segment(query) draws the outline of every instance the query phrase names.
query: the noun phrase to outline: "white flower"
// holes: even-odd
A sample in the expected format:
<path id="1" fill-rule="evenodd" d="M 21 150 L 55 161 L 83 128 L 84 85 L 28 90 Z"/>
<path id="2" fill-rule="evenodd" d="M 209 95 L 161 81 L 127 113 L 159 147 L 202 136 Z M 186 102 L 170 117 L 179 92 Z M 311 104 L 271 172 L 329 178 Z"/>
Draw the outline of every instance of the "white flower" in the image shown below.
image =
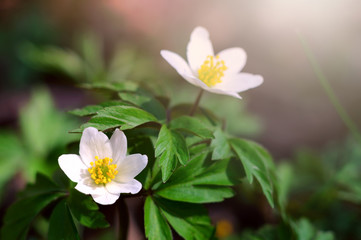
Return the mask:
<path id="1" fill-rule="evenodd" d="M 162 56 L 183 78 L 192 84 L 202 88 L 207 91 L 219 94 L 229 95 L 241 99 L 241 98 L 237 93 L 256 87 L 263 83 L 263 77 L 259 75 L 252 75 L 254 74 L 240 72 L 246 64 L 246 52 L 241 48 L 231 48 L 223 50 L 216 55 L 214 55 L 213 47 L 209 37 L 208 31 L 202 27 L 196 27 L 192 33 L 187 48 L 187 55 L 188 63 L 176 53 L 166 50 L 161 51 Z"/>
<path id="2" fill-rule="evenodd" d="M 58 160 L 60 167 L 64 172 L 73 182 L 77 182 L 76 189 L 85 194 L 91 194 L 95 202 L 105 205 L 112 204 L 118 199 L 121 193 L 129 193 L 136 194 L 141 190 L 142 184 L 133 178 L 137 175 L 146 167 L 148 160 L 147 155 L 135 154 L 126 156 L 127 148 L 127 139 L 123 132 L 117 128 L 110 139 L 103 133 L 92 127 L 88 127 L 83 132 L 80 142 L 80 156 L 75 154 L 65 154 L 60 156 Z"/>

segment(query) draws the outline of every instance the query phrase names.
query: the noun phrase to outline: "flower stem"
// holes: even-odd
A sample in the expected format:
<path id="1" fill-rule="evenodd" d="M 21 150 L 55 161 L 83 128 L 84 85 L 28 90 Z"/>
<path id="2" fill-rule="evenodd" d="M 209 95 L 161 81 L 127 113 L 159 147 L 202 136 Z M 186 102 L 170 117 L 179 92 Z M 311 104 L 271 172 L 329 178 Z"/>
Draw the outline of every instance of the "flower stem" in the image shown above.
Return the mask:
<path id="1" fill-rule="evenodd" d="M 204 91 L 202 88 L 199 93 L 193 106 L 192 107 L 192 108 L 189 114 L 191 116 L 193 116 L 198 107 L 200 100 Z"/>

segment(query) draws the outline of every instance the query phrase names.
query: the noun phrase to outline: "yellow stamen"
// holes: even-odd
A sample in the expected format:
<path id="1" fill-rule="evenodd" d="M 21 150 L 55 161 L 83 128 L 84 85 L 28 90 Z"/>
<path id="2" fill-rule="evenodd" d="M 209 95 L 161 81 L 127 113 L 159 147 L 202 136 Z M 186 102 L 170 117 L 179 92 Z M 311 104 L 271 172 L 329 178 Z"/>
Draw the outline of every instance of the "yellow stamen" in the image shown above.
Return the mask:
<path id="1" fill-rule="evenodd" d="M 200 80 L 204 82 L 207 86 L 211 87 L 223 81 L 221 79 L 224 75 L 224 71 L 228 69 L 227 68 L 223 60 L 219 60 L 219 56 L 213 57 L 215 56 L 209 55 L 208 55 L 206 59 L 199 69 L 198 72 L 198 76 Z"/>
<path id="2" fill-rule="evenodd" d="M 95 157 L 96 161 L 89 164 L 93 167 L 89 168 L 88 167 L 88 171 L 91 175 L 92 180 L 93 179 L 96 184 L 105 184 L 111 182 L 112 178 L 113 180 L 118 172 L 116 169 L 118 165 L 114 164 L 109 164 L 113 161 L 112 159 L 107 157 L 103 159 L 99 159 L 98 155 Z"/>

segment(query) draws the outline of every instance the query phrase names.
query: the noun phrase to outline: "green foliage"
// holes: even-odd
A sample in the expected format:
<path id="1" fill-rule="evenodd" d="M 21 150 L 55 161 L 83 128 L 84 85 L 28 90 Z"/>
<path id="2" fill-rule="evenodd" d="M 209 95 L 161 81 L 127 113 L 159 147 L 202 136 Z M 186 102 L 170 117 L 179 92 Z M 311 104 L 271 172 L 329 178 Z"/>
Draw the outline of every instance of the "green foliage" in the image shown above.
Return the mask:
<path id="1" fill-rule="evenodd" d="M 230 142 L 231 146 L 242 163 L 249 183 L 253 183 L 253 176 L 257 179 L 268 201 L 272 207 L 274 207 L 273 194 L 273 185 L 271 175 L 274 167 L 270 155 L 259 145 L 253 142 L 241 139 L 231 139 Z"/>
<path id="2" fill-rule="evenodd" d="M 316 224 L 317 228 L 325 229 L 329 229 L 333 231 L 336 239 L 348 239 L 352 238 L 357 239 L 361 239 L 361 231 L 353 226 L 358 225 L 361 220 L 360 215 L 361 213 L 358 205 L 360 202 L 360 194 L 359 190 L 361 185 L 360 164 L 361 154 L 360 149 L 358 144 L 352 141 L 347 141 L 346 143 L 338 144 L 334 143 L 329 146 L 322 152 L 318 152 L 306 150 L 299 151 L 294 160 L 292 165 L 283 163 L 279 168 L 278 174 L 279 179 L 278 184 L 280 190 L 278 195 L 284 203 L 284 209 L 288 216 L 288 221 L 293 218 L 307 217 L 312 222 Z M 300 222 L 304 228 L 308 226 L 305 222 Z M 287 183 L 281 183 L 281 181 L 287 181 Z"/>
<path id="3" fill-rule="evenodd" d="M 39 157 L 44 157 L 48 151 L 60 145 L 65 145 L 70 140 L 66 133 L 73 126 L 75 122 L 56 110 L 49 92 L 44 89 L 37 89 L 34 93 L 29 103 L 21 110 L 20 117 L 20 124 L 25 145 L 27 149 L 35 154 Z"/>
<path id="4" fill-rule="evenodd" d="M 67 195 L 60 188 L 56 188 L 55 184 L 53 183 L 44 176 L 38 174 L 36 184 L 27 186 L 28 187 L 23 194 L 23 197 L 21 198 L 10 207 L 8 209 L 4 217 L 4 224 L 1 229 L 1 239 L 25 239 L 30 225 L 34 218 L 47 206 L 52 202 L 58 199 L 58 198 Z"/>
<path id="5" fill-rule="evenodd" d="M 298 221 L 293 223 L 293 228 L 296 234 L 298 240 L 331 240 L 335 239 L 333 233 L 329 232 L 318 231 L 307 219 L 303 218 Z"/>
<path id="6" fill-rule="evenodd" d="M 163 216 L 160 210 L 151 197 L 147 197 L 145 202 L 144 211 L 144 220 L 146 237 L 151 240 L 165 240 L 172 239 L 172 235 L 171 230 L 169 226 Z"/>
<path id="7" fill-rule="evenodd" d="M 102 130 L 106 130 L 118 127 L 126 131 L 128 139 L 129 153 L 140 153 L 148 155 L 148 167 L 136 178 L 142 182 L 146 197 L 144 208 L 144 220 L 146 236 L 150 239 L 168 239 L 172 237 L 171 227 L 181 236 L 186 239 L 208 239 L 213 237 L 214 231 L 208 215 L 202 204 L 218 202 L 234 196 L 233 186 L 238 185 L 246 175 L 251 184 L 254 176 L 258 181 L 264 193 L 273 207 L 273 185 L 277 182 L 271 157 L 262 147 L 253 142 L 242 139 L 230 138 L 220 127 L 219 119 L 209 111 L 205 109 L 196 112 L 196 116 L 187 116 L 190 107 L 183 108 L 179 106 L 169 108 L 168 100 L 164 98 L 157 98 L 149 91 L 139 87 L 135 90 L 130 91 L 109 87 L 106 89 L 118 93 L 119 100 L 113 100 L 70 112 L 79 116 L 91 116 L 90 120 L 81 126 L 80 130 L 90 126 Z M 89 84 L 88 87 L 97 89 L 100 84 Z M 79 220 L 71 205 L 69 206 L 75 217 Z"/>
<path id="8" fill-rule="evenodd" d="M 205 139 L 213 138 L 213 134 L 211 129 L 207 126 L 205 126 L 204 122 L 201 121 L 195 118 L 193 118 L 189 116 L 182 116 L 172 120 L 169 124 L 171 129 L 180 130 L 187 132 Z"/>
<path id="9" fill-rule="evenodd" d="M 104 215 L 98 211 L 99 209 L 98 205 L 95 203 L 89 195 L 85 195 L 81 193 L 74 189 L 70 190 L 70 195 L 67 202 L 67 208 L 69 207 L 73 215 L 83 226 L 91 228 L 102 228 L 109 227 L 109 223 L 105 219 Z"/>
<path id="10" fill-rule="evenodd" d="M 102 84 L 126 82 L 124 80 L 133 80 L 128 82 L 138 82 L 142 80 L 152 80 L 153 83 L 157 81 L 156 75 L 159 75 L 154 66 L 153 60 L 151 56 L 147 57 L 144 52 L 141 52 L 142 56 L 139 58 L 140 52 L 132 46 L 127 46 L 123 44 L 116 45 L 110 60 L 105 59 L 103 45 L 103 40 L 97 34 L 90 32 L 84 32 L 75 39 L 76 45 L 72 50 L 54 46 L 40 46 L 27 42 L 20 44 L 20 52 L 19 56 L 24 63 L 38 70 L 45 72 L 59 73 L 65 75 L 76 82 Z"/>
<path id="11" fill-rule="evenodd" d="M 115 101 L 110 101 L 104 102 L 98 105 L 89 105 L 83 108 L 79 109 L 75 109 L 69 112 L 70 113 L 77 116 L 81 117 L 95 115 L 97 114 L 97 112 L 107 107 L 116 106 L 132 106 L 132 104 L 125 102 L 124 102 L 117 100 L 113 100 Z"/>
<path id="12" fill-rule="evenodd" d="M 27 63 L 33 67 L 43 71 L 48 70 L 52 71 L 54 70 L 59 71 L 64 74 L 72 78 L 76 79 L 80 78 L 83 72 L 82 65 L 83 64 L 81 59 L 74 51 L 68 50 L 64 50 L 60 48 L 52 46 L 37 47 L 31 43 L 24 43 L 21 47 L 20 53 L 21 52 L 20 58 L 26 63 Z"/>
<path id="13" fill-rule="evenodd" d="M 153 115 L 139 108 L 130 106 L 114 106 L 110 107 L 107 107 L 97 112 L 97 115 L 93 116 L 89 121 L 81 126 L 81 130 L 82 130 L 88 127 L 94 127 L 100 130 L 105 130 L 114 128 L 118 127 L 122 130 L 131 129 L 143 124 L 151 122 L 156 122 L 157 120 Z"/>
<path id="14" fill-rule="evenodd" d="M 48 235 L 48 239 L 51 240 L 64 239 L 68 239 L 70 240 L 75 239 L 80 240 L 80 239 L 71 214 L 69 210 L 69 208 L 65 200 L 61 200 L 57 205 L 53 211 L 50 218 L 50 223 Z"/>
<path id="15" fill-rule="evenodd" d="M 34 180 L 37 171 L 50 176 L 53 170 L 58 167 L 56 161 L 47 161 L 48 155 L 63 151 L 66 144 L 78 138 L 78 136 L 67 134 L 68 130 L 76 127 L 76 121 L 66 116 L 55 109 L 52 99 L 48 91 L 45 88 L 35 89 L 28 104 L 21 109 L 19 118 L 21 131 L 19 136 L 12 132 L 8 131 L 1 131 L 0 138 L 0 193 L 2 192 L 4 184 L 17 173 L 22 174 L 26 180 Z"/>
<path id="16" fill-rule="evenodd" d="M 139 87 L 135 92 L 121 92 L 120 91 L 119 96 L 122 100 L 127 101 L 134 104 L 144 110 L 150 113 L 156 117 L 159 121 L 165 121 L 166 117 L 166 112 L 164 104 L 161 100 L 153 96 L 151 92 L 146 90 L 143 88 Z"/>
<path id="17" fill-rule="evenodd" d="M 187 146 L 185 141 L 182 135 L 177 132 L 173 130 L 168 129 L 166 125 L 163 125 L 160 131 L 155 148 L 155 155 L 159 160 L 159 164 L 162 170 L 162 176 L 163 182 L 167 181 L 176 167 L 178 160 L 183 166 L 187 163 L 189 159 L 189 154 Z"/>
<path id="18" fill-rule="evenodd" d="M 39 66 L 53 66 L 80 82 L 86 80 L 82 87 L 102 94 L 103 102 L 70 111 L 74 116 L 88 117 L 86 122 L 73 132 L 81 132 L 88 127 L 94 127 L 101 131 L 110 132 L 115 128 L 124 130 L 128 140 L 128 154 L 139 153 L 148 155 L 148 166 L 137 177 L 144 189 L 138 195 L 145 197 L 144 212 L 144 224 L 146 236 L 150 239 L 172 239 L 172 230 L 185 239 L 194 239 L 201 240 L 214 238 L 215 230 L 203 204 L 220 202 L 235 195 L 233 189 L 246 177 L 250 183 L 257 179 L 265 196 L 273 208 L 274 188 L 278 186 L 272 159 L 264 148 L 253 142 L 244 139 L 232 137 L 224 130 L 226 125 L 225 120 L 205 108 L 199 108 L 192 117 L 188 115 L 190 107 L 186 105 L 171 106 L 169 98 L 156 96 L 152 91 L 136 82 L 106 82 L 109 77 L 113 78 L 117 75 L 107 71 L 107 65 L 102 59 L 101 41 L 94 36 L 88 39 L 84 38 L 80 45 L 80 55 L 74 52 L 68 53 L 57 48 L 40 50 L 33 46 L 30 51 L 40 51 L 45 57 L 54 53 L 55 59 L 39 59 Z M 80 239 L 77 228 L 105 228 L 110 226 L 91 197 L 72 189 L 73 185 L 60 174 L 55 174 L 56 184 L 40 174 L 35 185 L 30 185 L 21 193 L 19 201 L 9 208 L 4 220 L 5 224 L 1 232 L 11 239 L 25 238 L 33 220 L 40 215 L 49 226 L 48 239 Z M 70 121 L 55 111 L 49 94 L 41 90 L 37 96 L 22 113 L 21 122 L 26 146 L 34 151 L 34 159 L 49 157 L 49 149 L 63 148 L 69 141 L 59 134 L 67 131 L 73 127 L 63 123 Z M 55 159 L 51 158 L 51 164 L 44 162 L 43 170 L 50 176 L 58 167 Z M 70 67 L 60 61 L 69 58 L 78 63 Z M 30 208 L 34 203 L 36 207 L 23 214 L 16 209 L 26 207 Z M 286 189 L 278 201 L 282 206 L 286 204 Z M 21 145 L 9 134 L 3 141 L 9 138 L 19 149 Z M 15 150 L 10 149 L 9 154 L 15 154 Z M 120 199 L 117 205 L 123 204 L 124 200 Z M 280 184 L 280 190 L 287 187 Z M 19 220 L 21 225 L 13 226 Z M 42 167 L 35 167 L 37 172 Z M 128 193 L 120 196 L 127 197 Z M 118 223 L 128 222 L 120 220 Z"/>
<path id="19" fill-rule="evenodd" d="M 156 194 L 163 197 L 171 200 L 194 203 L 200 203 L 219 202 L 226 198 L 232 197 L 235 193 L 228 187 L 237 183 L 240 177 L 239 170 L 238 170 L 240 166 L 236 164 L 237 162 L 227 159 L 217 162 L 213 162 L 208 159 L 207 160 L 208 152 L 203 152 L 191 159 L 189 163 L 185 166 L 179 167 L 174 173 L 167 183 L 161 185 L 156 189 Z"/>
<path id="20" fill-rule="evenodd" d="M 105 219 L 104 215 L 100 212 L 97 204 L 93 201 L 89 195 L 85 195 L 74 189 L 69 191 L 59 186 L 44 175 L 38 174 L 36 180 L 35 184 L 29 184 L 19 195 L 19 200 L 9 207 L 5 215 L 4 220 L 4 224 L 1 230 L 1 239 L 26 239 L 28 230 L 34 220 L 43 210 L 48 209 L 51 203 L 61 198 L 63 198 L 54 208 L 50 217 L 49 224 L 48 239 L 79 239 L 78 233 L 74 223 L 73 216 L 77 219 L 80 224 L 86 227 L 93 228 L 104 228 L 110 225 Z"/>
<path id="21" fill-rule="evenodd" d="M 24 151 L 20 141 L 18 137 L 14 134 L 10 132 L 6 131 L 1 131 L 0 134 L 0 193 L 1 193 L 5 184 L 16 172 L 21 170 L 17 167 L 21 164 L 21 162 L 24 157 Z"/>
<path id="22" fill-rule="evenodd" d="M 219 128 L 215 130 L 214 134 L 215 138 L 212 140 L 211 145 L 213 148 L 214 146 L 214 150 L 212 154 L 212 160 L 218 160 L 226 158 L 230 156 L 231 154 L 231 149 L 227 139 L 227 137 L 223 131 Z"/>
<path id="23" fill-rule="evenodd" d="M 205 239 L 210 239 L 214 231 L 214 229 L 212 225 L 206 209 L 202 205 L 186 203 L 176 202 L 171 201 L 159 198 L 155 199 L 155 201 L 160 208 L 162 213 L 164 217 L 174 229 L 177 233 L 185 239 L 196 239 L 200 240 Z"/>

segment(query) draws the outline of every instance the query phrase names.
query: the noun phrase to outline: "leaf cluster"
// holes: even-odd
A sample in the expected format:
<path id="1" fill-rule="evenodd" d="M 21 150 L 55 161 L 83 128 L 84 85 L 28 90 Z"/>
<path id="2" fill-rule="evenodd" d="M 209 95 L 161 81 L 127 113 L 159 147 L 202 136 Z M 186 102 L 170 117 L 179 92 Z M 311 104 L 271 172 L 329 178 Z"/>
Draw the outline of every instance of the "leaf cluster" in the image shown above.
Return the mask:
<path id="1" fill-rule="evenodd" d="M 145 190 L 144 222 L 146 236 L 150 239 L 171 239 L 172 232 L 171 228 L 186 239 L 207 239 L 213 236 L 214 230 L 206 209 L 202 204 L 220 202 L 227 198 L 233 197 L 235 193 L 232 188 L 238 185 L 245 178 L 252 184 L 256 179 L 271 206 L 274 207 L 274 193 L 275 169 L 271 157 L 263 147 L 252 141 L 229 136 L 222 128 L 222 121 L 210 111 L 200 107 L 194 116 L 189 115 L 190 105 L 169 106 L 169 99 L 155 96 L 148 90 L 138 85 L 134 91 L 120 85 L 96 84 L 93 88 L 114 93 L 119 97 L 100 104 L 89 106 L 71 111 L 71 113 L 80 117 L 89 117 L 88 121 L 72 132 L 80 132 L 87 127 L 93 127 L 106 132 L 110 132 L 116 128 L 124 130 L 128 138 L 129 151 L 147 154 L 149 161 L 148 166 L 138 178 L 142 183 Z M 87 88 L 92 88 L 92 84 L 88 84 Z"/>

